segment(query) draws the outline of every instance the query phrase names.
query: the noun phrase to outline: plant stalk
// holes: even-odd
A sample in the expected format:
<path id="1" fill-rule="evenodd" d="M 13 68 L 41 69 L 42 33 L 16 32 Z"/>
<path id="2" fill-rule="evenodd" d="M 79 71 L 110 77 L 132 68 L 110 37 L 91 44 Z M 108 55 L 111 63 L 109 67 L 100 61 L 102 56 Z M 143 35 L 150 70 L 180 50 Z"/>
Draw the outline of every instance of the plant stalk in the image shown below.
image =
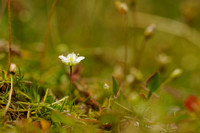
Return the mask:
<path id="1" fill-rule="evenodd" d="M 8 102 L 5 109 L 4 114 L 5 115 L 11 103 L 12 94 L 13 90 L 13 74 L 11 74 L 11 87 L 9 95 Z"/>
<path id="2" fill-rule="evenodd" d="M 45 35 L 42 49 L 41 54 L 40 67 L 42 67 L 44 59 L 45 59 L 46 50 L 48 42 L 50 30 L 50 27 L 52 22 L 53 16 L 57 2 L 57 0 L 54 0 L 54 2 L 52 4 L 51 10 L 49 18 L 47 27 Z"/>
<path id="3" fill-rule="evenodd" d="M 128 41 L 127 37 L 128 39 L 127 35 L 128 37 L 127 26 L 128 26 L 127 17 L 125 13 L 124 18 L 124 36 L 125 40 L 124 47 L 124 77 L 126 77 L 127 70 L 127 66 L 128 52 Z"/>
<path id="4" fill-rule="evenodd" d="M 11 53 L 11 42 L 12 44 L 11 39 L 11 13 L 10 4 L 10 0 L 8 0 L 8 20 L 9 34 L 9 46 L 8 59 L 8 73 L 9 75 L 10 67 Z"/>
<path id="5" fill-rule="evenodd" d="M 72 66 L 70 66 L 70 88 L 69 99 L 71 102 L 72 98 L 72 89 L 73 91 L 72 86 Z"/>
<path id="6" fill-rule="evenodd" d="M 144 38 L 141 44 L 141 48 L 139 50 L 137 54 L 135 67 L 138 68 L 140 67 L 140 64 L 142 59 L 143 53 L 145 49 L 146 45 L 148 39 L 146 38 Z"/>

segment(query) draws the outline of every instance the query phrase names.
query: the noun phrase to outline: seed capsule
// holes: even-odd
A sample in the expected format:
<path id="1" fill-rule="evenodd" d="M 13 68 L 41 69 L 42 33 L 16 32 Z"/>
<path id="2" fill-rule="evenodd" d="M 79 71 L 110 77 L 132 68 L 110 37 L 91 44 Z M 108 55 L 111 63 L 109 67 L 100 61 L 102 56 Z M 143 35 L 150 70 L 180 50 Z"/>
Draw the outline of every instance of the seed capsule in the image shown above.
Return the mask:
<path id="1" fill-rule="evenodd" d="M 17 68 L 16 64 L 12 63 L 10 66 L 10 72 L 13 76 L 16 72 L 17 70 Z"/>
<path id="2" fill-rule="evenodd" d="M 120 13 L 125 14 L 128 12 L 128 8 L 127 4 L 119 1 L 117 1 L 116 0 L 115 5 L 117 9 Z"/>
<path id="3" fill-rule="evenodd" d="M 170 77 L 172 78 L 176 78 L 180 76 L 183 72 L 183 70 L 179 68 L 175 69 L 171 74 Z"/>
<path id="4" fill-rule="evenodd" d="M 152 24 L 148 26 L 145 31 L 144 34 L 147 39 L 151 37 L 153 35 L 155 28 L 155 24 Z"/>

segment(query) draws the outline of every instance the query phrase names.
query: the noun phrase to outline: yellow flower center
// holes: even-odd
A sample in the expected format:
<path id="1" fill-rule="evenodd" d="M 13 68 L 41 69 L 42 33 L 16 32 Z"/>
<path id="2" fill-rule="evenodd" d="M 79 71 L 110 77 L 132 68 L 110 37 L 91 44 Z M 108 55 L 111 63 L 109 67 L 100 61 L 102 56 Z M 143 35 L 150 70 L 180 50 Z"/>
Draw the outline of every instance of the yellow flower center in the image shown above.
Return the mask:
<path id="1" fill-rule="evenodd" d="M 71 56 L 70 59 L 69 59 L 71 63 L 73 62 L 73 58 Z"/>

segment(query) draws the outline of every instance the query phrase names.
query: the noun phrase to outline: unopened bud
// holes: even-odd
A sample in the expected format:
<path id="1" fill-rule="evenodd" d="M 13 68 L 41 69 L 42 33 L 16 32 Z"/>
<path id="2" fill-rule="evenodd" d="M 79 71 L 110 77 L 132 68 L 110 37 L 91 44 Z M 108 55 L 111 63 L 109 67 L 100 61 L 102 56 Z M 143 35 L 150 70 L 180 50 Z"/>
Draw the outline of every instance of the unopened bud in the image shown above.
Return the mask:
<path id="1" fill-rule="evenodd" d="M 145 31 L 144 34 L 147 39 L 151 37 L 153 35 L 155 28 L 156 25 L 154 24 L 152 24 L 148 26 Z"/>
<path id="2" fill-rule="evenodd" d="M 13 76 L 15 74 L 17 70 L 17 67 L 13 62 L 10 66 L 10 72 Z"/>
<path id="3" fill-rule="evenodd" d="M 134 75 L 130 74 L 126 76 L 126 80 L 128 83 L 132 83 L 135 79 Z"/>
<path id="4" fill-rule="evenodd" d="M 157 60 L 161 65 L 165 65 L 171 62 L 171 58 L 165 54 L 164 53 L 160 54 L 157 58 Z"/>
<path id="5" fill-rule="evenodd" d="M 105 83 L 103 88 L 106 90 L 108 90 L 110 88 L 108 84 Z"/>
<path id="6" fill-rule="evenodd" d="M 172 78 L 176 78 L 180 76 L 183 72 L 183 70 L 179 68 L 175 69 L 171 74 L 170 77 Z"/>
<path id="7" fill-rule="evenodd" d="M 141 71 L 136 68 L 135 69 L 134 67 L 130 69 L 130 73 L 133 74 L 134 78 L 134 81 L 135 79 L 140 81 L 143 80 L 143 75 Z"/>
<path id="8" fill-rule="evenodd" d="M 125 14 L 128 12 L 128 8 L 127 4 L 119 1 L 117 1 L 116 0 L 115 5 L 117 9 L 120 13 Z"/>
<path id="9" fill-rule="evenodd" d="M 139 127 L 139 122 L 137 120 L 134 125 L 135 127 Z"/>

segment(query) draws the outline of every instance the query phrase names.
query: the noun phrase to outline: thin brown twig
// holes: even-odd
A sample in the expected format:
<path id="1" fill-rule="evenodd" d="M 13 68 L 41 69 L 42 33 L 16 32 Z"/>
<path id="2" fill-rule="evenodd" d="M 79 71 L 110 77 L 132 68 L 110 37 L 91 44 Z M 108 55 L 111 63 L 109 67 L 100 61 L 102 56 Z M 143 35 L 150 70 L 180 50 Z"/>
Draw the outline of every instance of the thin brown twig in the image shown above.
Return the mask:
<path id="1" fill-rule="evenodd" d="M 54 0 L 54 2 L 52 4 L 51 10 L 48 22 L 48 24 L 45 35 L 42 49 L 41 54 L 40 66 L 42 66 L 43 62 L 45 58 L 45 56 L 48 40 L 49 38 L 50 28 L 52 21 L 53 16 L 57 2 L 57 0 Z"/>
<path id="2" fill-rule="evenodd" d="M 85 97 L 89 97 L 89 98 L 86 102 L 86 104 L 88 104 L 94 107 L 94 108 L 98 108 L 99 111 L 100 109 L 101 108 L 99 103 L 94 99 L 92 98 L 90 93 L 89 92 L 84 90 L 80 88 L 78 84 L 75 82 L 73 82 L 73 84 L 78 91 L 82 93 Z"/>
<path id="3" fill-rule="evenodd" d="M 8 72 L 9 74 L 10 67 L 11 53 L 11 42 L 12 44 L 11 37 L 11 13 L 10 4 L 10 0 L 8 0 L 8 19 L 9 33 L 9 46 L 8 59 Z"/>

